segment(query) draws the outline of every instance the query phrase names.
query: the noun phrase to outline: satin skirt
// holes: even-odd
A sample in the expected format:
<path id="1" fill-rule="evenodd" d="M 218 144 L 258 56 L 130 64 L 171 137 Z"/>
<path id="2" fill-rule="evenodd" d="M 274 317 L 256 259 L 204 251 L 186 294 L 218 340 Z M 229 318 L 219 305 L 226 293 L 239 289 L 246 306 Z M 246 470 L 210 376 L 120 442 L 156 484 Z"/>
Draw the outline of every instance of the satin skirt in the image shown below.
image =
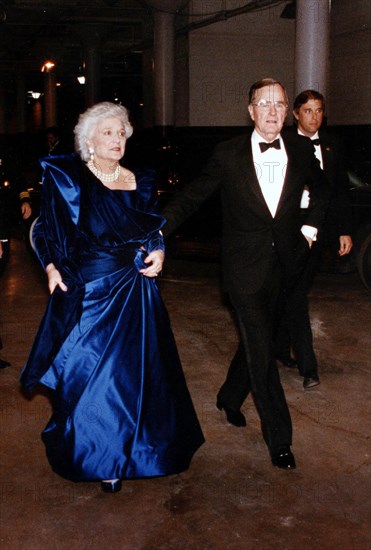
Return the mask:
<path id="1" fill-rule="evenodd" d="M 53 470 L 63 477 L 76 481 L 120 478 L 125 479 L 167 475 L 181 472 L 189 467 L 192 456 L 204 441 L 202 432 L 186 385 L 168 315 L 159 293 L 156 281 L 141 275 L 138 271 L 143 265 L 140 253 L 134 263 L 87 282 L 83 299 L 81 317 L 63 343 L 52 364 L 39 382 L 52 389 L 53 415 L 42 434 L 48 458 Z"/>

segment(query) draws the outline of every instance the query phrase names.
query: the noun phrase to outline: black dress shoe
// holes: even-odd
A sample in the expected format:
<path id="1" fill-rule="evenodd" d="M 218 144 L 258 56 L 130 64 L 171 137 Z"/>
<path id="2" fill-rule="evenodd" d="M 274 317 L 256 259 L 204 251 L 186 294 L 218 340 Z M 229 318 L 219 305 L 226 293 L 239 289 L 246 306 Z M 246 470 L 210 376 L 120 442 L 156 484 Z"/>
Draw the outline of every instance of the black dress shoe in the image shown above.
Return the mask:
<path id="1" fill-rule="evenodd" d="M 317 374 L 313 374 L 310 376 L 306 376 L 304 377 L 303 386 L 304 389 L 309 389 L 316 386 L 320 384 L 320 382 L 319 378 Z"/>
<path id="2" fill-rule="evenodd" d="M 295 459 L 289 447 L 284 447 L 279 451 L 271 456 L 272 462 L 273 465 L 279 468 L 286 469 L 295 469 L 296 467 Z"/>
<path id="3" fill-rule="evenodd" d="M 241 412 L 240 410 L 235 410 L 225 406 L 218 400 L 217 401 L 216 405 L 219 410 L 223 410 L 225 411 L 228 423 L 229 423 L 237 427 L 245 427 L 246 425 L 246 421 L 245 417 Z"/>
<path id="4" fill-rule="evenodd" d="M 277 356 L 277 360 L 285 366 L 289 368 L 298 368 L 298 364 L 297 364 L 296 360 L 290 357 L 285 358 Z"/>
<path id="5" fill-rule="evenodd" d="M 107 480 L 101 481 L 101 488 L 103 492 L 108 493 L 116 493 L 120 491 L 122 487 L 122 483 L 120 479 L 115 479 L 117 480 Z"/>
<path id="6" fill-rule="evenodd" d="M 8 362 L 4 360 L 0 359 L 0 369 L 3 369 L 8 367 L 12 365 Z"/>

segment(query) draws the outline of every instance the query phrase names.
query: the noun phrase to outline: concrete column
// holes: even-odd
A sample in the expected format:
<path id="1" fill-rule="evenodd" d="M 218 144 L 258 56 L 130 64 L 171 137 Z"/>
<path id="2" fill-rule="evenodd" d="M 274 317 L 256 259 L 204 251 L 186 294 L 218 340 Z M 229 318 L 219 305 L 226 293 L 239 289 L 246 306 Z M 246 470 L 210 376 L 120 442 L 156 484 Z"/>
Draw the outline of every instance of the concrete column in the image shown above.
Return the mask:
<path id="1" fill-rule="evenodd" d="M 296 17 L 296 38 L 295 61 L 295 96 L 302 91 L 306 89 L 314 89 L 319 91 L 326 96 L 327 90 L 329 67 L 329 38 L 330 10 L 331 0 L 297 0 Z"/>
<path id="2" fill-rule="evenodd" d="M 32 129 L 35 131 L 41 131 L 43 127 L 43 125 L 42 114 L 43 114 L 42 105 L 40 98 L 33 103 L 32 110 Z M 52 123 L 53 124 L 47 124 L 46 127 L 52 126 L 56 125 Z"/>
<path id="3" fill-rule="evenodd" d="M 5 122 L 6 118 L 5 114 L 7 103 L 5 89 L 4 85 L 1 81 L 0 84 L 0 134 L 2 134 L 6 133 L 6 127 Z"/>
<path id="4" fill-rule="evenodd" d="M 44 88 L 45 110 L 45 127 L 56 126 L 57 124 L 57 116 L 56 93 L 56 76 L 54 70 L 44 71 Z"/>
<path id="5" fill-rule="evenodd" d="M 175 42 L 174 19 L 174 15 L 165 12 L 155 11 L 154 16 L 154 87 L 155 109 L 155 126 L 174 126 L 174 46 Z"/>
<path id="6" fill-rule="evenodd" d="M 76 24 L 74 27 L 74 34 L 77 40 L 80 41 L 82 48 L 82 58 L 79 63 L 82 67 L 85 78 L 85 106 L 90 107 L 101 100 L 101 60 L 100 51 L 101 45 L 110 31 L 110 27 L 102 23 L 97 25 L 83 24 Z"/>
<path id="7" fill-rule="evenodd" d="M 89 107 L 100 101 L 101 81 L 100 56 L 98 43 L 93 44 L 85 44 L 84 51 L 84 65 L 86 81 L 85 82 L 85 94 L 86 106 Z"/>
<path id="8" fill-rule="evenodd" d="M 17 122 L 16 120 L 17 128 L 17 132 L 22 133 L 26 131 L 26 92 L 25 79 L 24 74 L 18 73 L 17 76 L 16 100 L 17 104 Z"/>
<path id="9" fill-rule="evenodd" d="M 164 127 L 170 127 L 174 125 L 175 103 L 174 67 L 175 59 L 175 36 L 174 21 L 176 13 L 188 3 L 188 0 L 145 0 L 154 9 L 154 96 L 155 126 Z"/>
<path id="10" fill-rule="evenodd" d="M 101 64 L 100 47 L 110 29 L 105 25 L 90 25 L 83 24 L 75 26 L 75 36 L 81 41 L 83 58 L 82 60 L 83 72 L 85 79 L 85 99 L 86 107 L 90 107 L 101 100 Z"/>

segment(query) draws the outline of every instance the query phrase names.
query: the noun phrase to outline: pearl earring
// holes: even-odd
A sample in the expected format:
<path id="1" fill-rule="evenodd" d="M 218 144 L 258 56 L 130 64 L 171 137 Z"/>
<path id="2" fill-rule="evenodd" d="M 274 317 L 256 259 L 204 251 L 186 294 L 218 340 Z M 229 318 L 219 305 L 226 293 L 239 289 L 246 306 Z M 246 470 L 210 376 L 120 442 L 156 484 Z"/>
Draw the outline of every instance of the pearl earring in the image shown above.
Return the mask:
<path id="1" fill-rule="evenodd" d="M 90 160 L 93 161 L 94 159 L 94 149 L 91 147 L 89 147 L 88 150 L 90 156 Z"/>

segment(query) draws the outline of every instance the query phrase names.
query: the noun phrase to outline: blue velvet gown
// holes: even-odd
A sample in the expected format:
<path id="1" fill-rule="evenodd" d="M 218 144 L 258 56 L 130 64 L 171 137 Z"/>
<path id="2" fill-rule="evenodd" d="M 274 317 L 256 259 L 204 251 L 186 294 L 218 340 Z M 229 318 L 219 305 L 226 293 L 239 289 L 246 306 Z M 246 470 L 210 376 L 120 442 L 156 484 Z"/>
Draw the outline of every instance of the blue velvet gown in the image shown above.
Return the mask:
<path id="1" fill-rule="evenodd" d="M 164 248 L 160 232 L 165 220 L 155 213 L 156 195 L 153 172 L 149 171 L 136 172 L 137 189 L 132 191 L 110 190 L 95 177 L 76 154 L 59 157 L 48 157 L 42 161 L 44 172 L 41 214 L 34 232 L 36 250 L 44 267 L 52 261 L 61 272 L 69 291 L 65 294 L 57 288 L 51 296 L 27 363 L 21 374 L 22 385 L 28 390 L 40 383 L 52 389 L 53 415 L 42 434 L 49 461 L 54 471 L 73 481 L 138 478 L 178 473 L 188 468 L 192 457 L 204 440 L 184 378 L 167 312 L 159 294 L 156 280 L 139 274 L 146 254 L 155 249 Z"/>

